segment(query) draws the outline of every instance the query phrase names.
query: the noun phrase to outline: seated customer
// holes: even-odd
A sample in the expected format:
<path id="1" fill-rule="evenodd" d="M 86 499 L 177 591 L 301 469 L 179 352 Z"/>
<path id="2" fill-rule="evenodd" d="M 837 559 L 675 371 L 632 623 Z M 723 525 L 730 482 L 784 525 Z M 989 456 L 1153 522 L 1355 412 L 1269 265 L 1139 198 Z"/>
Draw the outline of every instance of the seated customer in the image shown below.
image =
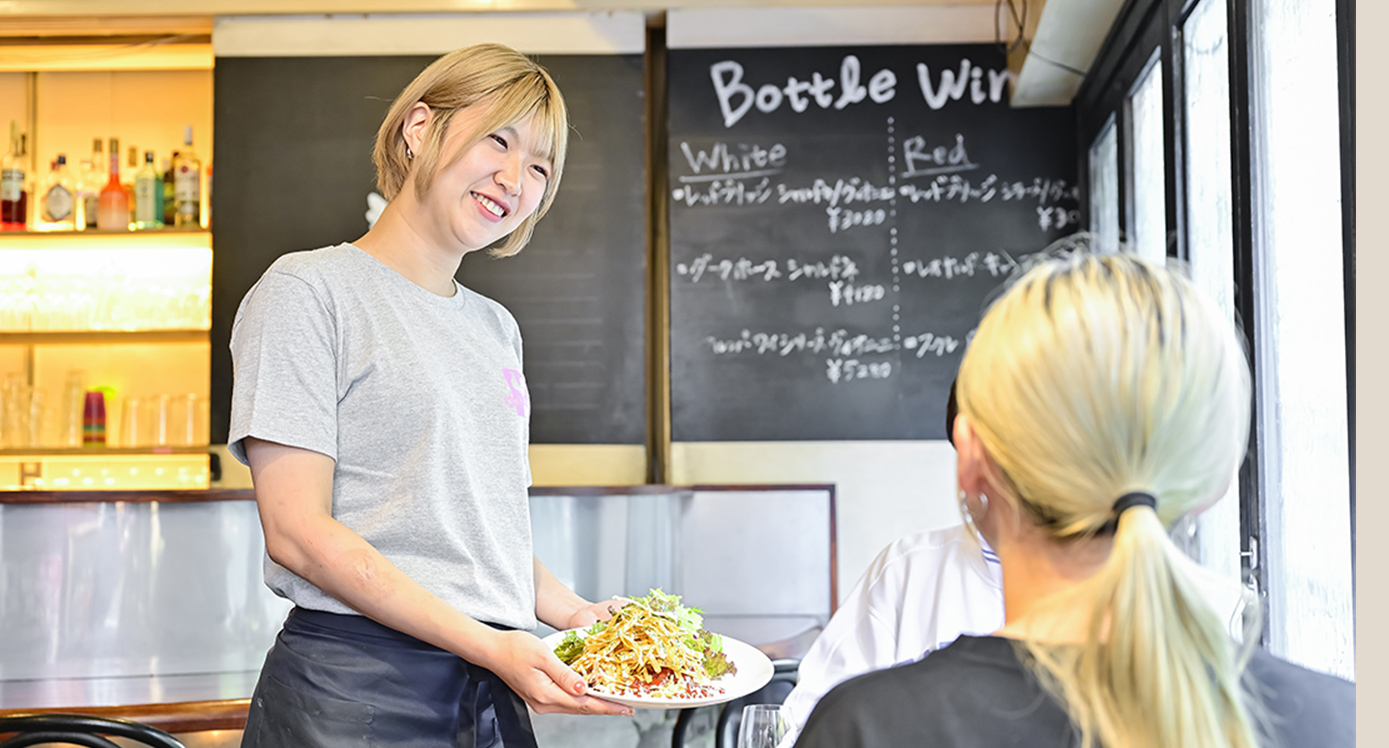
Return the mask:
<path id="1" fill-rule="evenodd" d="M 789 717 L 799 729 L 824 694 L 844 680 L 867 672 L 914 661 L 955 640 L 961 633 L 988 633 L 1003 624 L 1002 576 L 997 558 L 970 527 L 958 526 L 904 536 L 881 550 L 800 662 L 797 683 L 783 705 Z M 951 435 L 957 409 L 955 384 L 951 386 L 946 418 L 947 436 Z"/>
<path id="2" fill-rule="evenodd" d="M 959 376 L 960 416 L 955 425 L 959 482 L 976 523 L 1001 560 L 1007 623 L 992 636 L 965 636 L 917 663 L 861 676 L 833 689 L 812 713 L 797 748 L 1024 745 L 1029 746 L 1353 746 L 1355 741 L 1354 685 L 1282 661 L 1255 648 L 1254 627 L 1242 645 L 1232 640 L 1202 590 L 1203 570 L 1179 552 L 1166 533 L 1171 522 L 1220 498 L 1245 452 L 1251 394 L 1248 364 L 1232 327 L 1188 280 L 1130 255 L 1096 256 L 1079 253 L 1049 258 L 1028 272 L 989 309 L 964 359 Z"/>

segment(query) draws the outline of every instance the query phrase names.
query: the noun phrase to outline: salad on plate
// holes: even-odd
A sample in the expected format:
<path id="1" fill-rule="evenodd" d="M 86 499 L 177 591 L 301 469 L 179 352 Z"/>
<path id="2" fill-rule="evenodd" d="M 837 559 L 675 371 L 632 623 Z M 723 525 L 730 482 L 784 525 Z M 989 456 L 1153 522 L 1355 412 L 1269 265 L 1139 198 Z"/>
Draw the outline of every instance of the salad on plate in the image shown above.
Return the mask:
<path id="1" fill-rule="evenodd" d="M 737 675 L 737 668 L 724 651 L 723 637 L 704 629 L 700 610 L 682 605 L 680 596 L 667 594 L 655 588 L 645 598 L 619 598 L 626 603 L 610 620 L 597 622 L 587 629 L 567 631 L 554 651 L 557 657 L 581 675 L 595 691 L 616 696 L 673 699 L 705 699 L 721 696 L 724 692 L 718 681 Z"/>

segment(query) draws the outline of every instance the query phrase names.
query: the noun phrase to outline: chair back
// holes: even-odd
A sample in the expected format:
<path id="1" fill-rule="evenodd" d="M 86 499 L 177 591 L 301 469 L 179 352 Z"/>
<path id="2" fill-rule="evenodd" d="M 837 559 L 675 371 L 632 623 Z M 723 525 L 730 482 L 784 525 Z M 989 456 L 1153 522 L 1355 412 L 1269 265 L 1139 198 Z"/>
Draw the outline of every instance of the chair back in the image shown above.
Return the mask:
<path id="1" fill-rule="evenodd" d="M 77 714 L 35 714 L 0 717 L 0 735 L 15 733 L 10 738 L 0 741 L 0 748 L 19 748 L 48 743 L 84 746 L 91 748 L 121 748 L 106 736 L 120 737 L 154 748 L 187 748 L 184 744 L 165 731 L 151 726 L 128 720 Z"/>
<path id="2" fill-rule="evenodd" d="M 796 685 L 800 659 L 780 659 L 773 661 L 774 673 L 770 681 L 760 689 L 740 698 L 727 702 L 721 706 L 715 730 L 715 748 L 734 748 L 737 744 L 738 733 L 744 707 L 756 704 L 782 704 Z"/>

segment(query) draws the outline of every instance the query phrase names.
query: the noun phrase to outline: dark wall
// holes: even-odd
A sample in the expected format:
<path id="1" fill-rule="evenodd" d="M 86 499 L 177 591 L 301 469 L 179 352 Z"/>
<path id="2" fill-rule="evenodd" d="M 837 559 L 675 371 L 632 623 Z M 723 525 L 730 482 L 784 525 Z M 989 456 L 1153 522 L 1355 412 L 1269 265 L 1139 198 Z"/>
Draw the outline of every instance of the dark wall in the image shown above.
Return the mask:
<path id="1" fill-rule="evenodd" d="M 554 205 L 521 255 L 498 261 L 477 253 L 465 259 L 458 276 L 461 283 L 503 303 L 516 316 L 524 338 L 526 374 L 533 405 L 532 440 L 538 443 L 644 443 L 646 430 L 645 379 L 645 193 L 643 72 L 641 55 L 536 57 L 552 74 L 566 98 L 573 126 L 565 176 Z M 283 253 L 355 240 L 367 231 L 367 197 L 376 187 L 370 156 L 378 127 L 395 96 L 433 57 L 350 57 L 346 58 L 218 58 L 214 73 L 213 294 L 212 367 L 213 442 L 227 440 L 231 390 L 230 329 L 238 304 L 267 267 Z"/>

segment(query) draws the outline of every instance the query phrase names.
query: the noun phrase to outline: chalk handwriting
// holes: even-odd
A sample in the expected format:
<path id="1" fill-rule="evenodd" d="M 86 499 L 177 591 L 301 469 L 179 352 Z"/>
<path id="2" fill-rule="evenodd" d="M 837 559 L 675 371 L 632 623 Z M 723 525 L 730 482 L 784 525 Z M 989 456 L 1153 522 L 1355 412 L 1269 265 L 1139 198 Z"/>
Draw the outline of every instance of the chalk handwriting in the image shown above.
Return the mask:
<path id="1" fill-rule="evenodd" d="M 706 188 L 697 189 L 692 186 L 681 187 L 673 190 L 672 197 L 677 201 L 682 202 L 688 207 L 697 205 L 706 206 L 746 206 L 764 204 L 773 194 L 770 181 L 766 176 L 751 185 L 736 178 L 722 178 L 711 181 Z"/>
<path id="2" fill-rule="evenodd" d="M 929 107 L 934 110 L 939 110 L 952 100 L 958 101 L 964 98 L 968 86 L 970 102 L 977 105 L 987 102 L 1000 102 L 1009 76 L 1008 70 L 988 70 L 988 92 L 983 85 L 984 69 L 974 65 L 969 59 L 962 59 L 958 73 L 950 70 L 941 71 L 939 85 L 932 85 L 929 67 L 920 63 L 916 66 L 922 95 Z"/>
<path id="3" fill-rule="evenodd" d="M 829 286 L 832 306 L 850 306 L 858 304 L 880 301 L 885 298 L 886 291 L 884 286 L 876 284 L 862 285 L 857 285 L 843 281 L 830 281 Z"/>
<path id="4" fill-rule="evenodd" d="M 826 359 L 826 376 L 834 384 L 862 379 L 886 379 L 890 377 L 892 372 L 892 365 L 890 361 L 876 362 L 862 362 L 856 359 Z"/>
<path id="5" fill-rule="evenodd" d="M 823 110 L 839 110 L 868 101 L 881 105 L 890 101 L 896 96 L 898 76 L 892 69 L 882 68 L 867 77 L 856 55 L 846 55 L 841 61 L 838 78 L 827 77 L 820 71 L 809 71 L 805 77 L 787 76 L 785 84 L 747 82 L 748 72 L 741 63 L 733 60 L 723 60 L 710 65 L 709 74 L 724 126 L 729 129 L 754 110 L 768 114 L 777 111 L 785 102 L 794 113 L 804 113 L 813 104 Z M 1010 74 L 1006 69 L 983 69 L 968 59 L 962 59 L 957 69 L 944 69 L 934 80 L 928 65 L 916 64 L 917 80 L 924 100 L 931 109 L 939 110 L 954 100 L 978 105 L 1002 102 Z"/>
<path id="6" fill-rule="evenodd" d="M 739 63 L 731 60 L 720 61 L 710 66 L 710 75 L 725 127 L 730 128 L 745 116 L 753 106 L 763 113 L 775 112 L 785 100 L 796 114 L 806 111 L 812 102 L 822 109 L 834 108 L 840 110 L 868 99 L 880 104 L 891 100 L 895 96 L 896 74 L 883 68 L 872 76 L 866 87 L 860 82 L 862 75 L 860 62 L 856 56 L 848 55 L 841 61 L 839 82 L 840 92 L 837 97 L 832 93 L 836 80 L 826 78 L 818 71 L 813 71 L 807 81 L 789 75 L 785 86 L 768 83 L 755 88 L 744 81 L 745 68 Z"/>
<path id="7" fill-rule="evenodd" d="M 885 202 L 893 199 L 893 190 L 891 186 L 879 186 L 858 177 L 852 177 L 848 179 L 837 179 L 833 183 L 817 178 L 807 187 L 789 187 L 783 184 L 778 184 L 776 190 L 778 204 L 827 204 L 832 207 L 843 203 L 866 202 Z"/>
<path id="8" fill-rule="evenodd" d="M 942 357 L 948 354 L 952 354 L 961 348 L 962 342 L 948 335 L 942 336 L 928 332 L 913 336 L 904 337 L 902 341 L 903 348 L 907 350 L 914 350 L 917 358 L 923 358 L 928 354 L 933 354 L 938 357 Z"/>
<path id="9" fill-rule="evenodd" d="M 1039 227 L 1044 231 L 1052 229 L 1065 229 L 1078 226 L 1080 222 L 1080 211 L 1075 209 L 1068 210 L 1060 206 L 1052 206 L 1048 207 L 1038 206 L 1037 210 Z"/>
<path id="10" fill-rule="evenodd" d="M 908 178 L 965 171 L 979 168 L 978 164 L 971 162 L 965 148 L 963 135 L 956 133 L 956 144 L 950 148 L 940 145 L 928 149 L 925 136 L 916 136 L 903 141 L 903 159 L 907 168 L 901 177 Z"/>
<path id="11" fill-rule="evenodd" d="M 865 379 L 887 379 L 894 371 L 892 361 L 865 361 L 865 357 L 907 351 L 919 359 L 932 355 L 938 358 L 961 353 L 972 334 L 963 341 L 952 336 L 929 332 L 902 337 L 900 344 L 889 337 L 876 337 L 861 333 L 855 334 L 841 328 L 830 330 L 819 326 L 812 332 L 753 332 L 745 328 L 734 338 L 707 337 L 705 343 L 716 357 L 743 354 L 784 358 L 796 354 L 825 355 L 825 373 L 830 382 L 837 383 Z"/>
<path id="12" fill-rule="evenodd" d="M 784 145 L 778 143 L 766 148 L 756 144 L 739 143 L 732 146 L 718 141 L 708 150 L 695 150 L 686 142 L 681 142 L 680 147 L 693 174 L 678 177 L 680 182 L 687 183 L 720 178 L 737 177 L 744 178 L 777 174 L 785 167 L 787 151 Z"/>
<path id="13" fill-rule="evenodd" d="M 907 260 L 901 263 L 900 268 L 904 275 L 922 278 L 935 278 L 952 279 L 964 277 L 972 277 L 977 273 L 987 273 L 992 277 L 1006 276 L 1018 268 L 1019 264 L 1006 252 L 1005 251 L 980 253 L 972 252 L 962 258 L 946 257 L 927 260 Z"/>
<path id="14" fill-rule="evenodd" d="M 831 233 L 837 233 L 841 230 L 859 226 L 871 226 L 883 224 L 887 217 L 887 211 L 883 209 L 871 209 L 859 211 L 843 209 L 836 207 L 829 207 L 825 209 L 828 217 L 828 226 Z"/>
<path id="15" fill-rule="evenodd" d="M 976 183 L 957 174 L 936 176 L 929 184 L 905 184 L 898 188 L 899 196 L 910 199 L 911 203 L 926 202 L 990 202 L 996 198 L 1005 201 L 1037 200 L 1038 205 L 1044 206 L 1062 201 L 1077 201 L 1079 197 L 1079 188 L 1059 179 L 1034 178 L 1031 182 L 1018 181 L 1008 182 L 993 174 Z"/>
<path id="16" fill-rule="evenodd" d="M 737 337 L 724 339 L 708 336 L 705 342 L 716 356 L 731 355 L 747 353 L 785 357 L 795 353 L 828 354 L 841 357 L 860 356 L 878 353 L 889 353 L 898 350 L 898 344 L 890 337 L 875 337 L 865 334 L 855 334 L 843 329 L 827 330 L 823 327 L 818 327 L 812 332 L 789 333 L 785 332 L 753 332 L 745 328 Z"/>
<path id="17" fill-rule="evenodd" d="M 831 257 L 829 263 L 819 262 L 809 263 L 799 262 L 794 259 L 788 260 L 788 280 L 794 281 L 803 277 L 807 278 L 820 279 L 826 278 L 852 280 L 860 274 L 856 263 L 851 259 L 837 254 Z"/>
<path id="18" fill-rule="evenodd" d="M 829 261 L 806 262 L 792 258 L 786 259 L 784 272 L 776 259 L 756 261 L 743 257 L 735 259 L 727 258 L 716 260 L 711 253 L 705 253 L 688 262 L 676 263 L 675 270 L 677 275 L 690 278 L 691 282 L 698 283 L 708 275 L 715 276 L 724 281 L 761 281 L 770 282 L 784 277 L 789 283 L 804 279 L 852 282 L 860 273 L 858 266 L 853 260 L 842 255 L 833 255 Z"/>

